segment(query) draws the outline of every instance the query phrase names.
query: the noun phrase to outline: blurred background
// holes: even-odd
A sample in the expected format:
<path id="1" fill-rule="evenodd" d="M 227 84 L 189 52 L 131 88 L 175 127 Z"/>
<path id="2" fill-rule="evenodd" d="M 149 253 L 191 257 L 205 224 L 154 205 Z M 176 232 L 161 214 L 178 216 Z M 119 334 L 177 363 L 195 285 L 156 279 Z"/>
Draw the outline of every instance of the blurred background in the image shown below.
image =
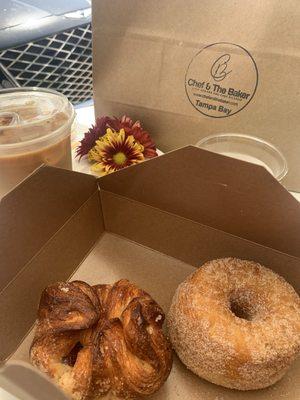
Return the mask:
<path id="1" fill-rule="evenodd" d="M 54 89 L 66 95 L 74 105 L 80 105 L 92 99 L 92 42 L 91 19 L 91 0 L 0 0 L 0 88 L 17 87 L 38 87 Z"/>

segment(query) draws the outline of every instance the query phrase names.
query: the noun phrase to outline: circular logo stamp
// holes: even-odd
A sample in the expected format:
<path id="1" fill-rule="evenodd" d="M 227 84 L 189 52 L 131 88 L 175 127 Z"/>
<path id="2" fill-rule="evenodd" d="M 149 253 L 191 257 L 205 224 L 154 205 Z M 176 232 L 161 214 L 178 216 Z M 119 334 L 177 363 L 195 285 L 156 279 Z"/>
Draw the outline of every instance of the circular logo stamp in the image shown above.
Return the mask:
<path id="1" fill-rule="evenodd" d="M 185 87 L 188 98 L 193 107 L 198 111 L 207 116 L 215 118 L 222 118 L 231 116 L 244 109 L 254 96 L 258 82 L 258 72 L 256 64 L 250 53 L 244 48 L 238 45 L 229 43 L 222 42 L 209 45 L 198 52 L 191 61 L 188 67 L 185 78 Z"/>

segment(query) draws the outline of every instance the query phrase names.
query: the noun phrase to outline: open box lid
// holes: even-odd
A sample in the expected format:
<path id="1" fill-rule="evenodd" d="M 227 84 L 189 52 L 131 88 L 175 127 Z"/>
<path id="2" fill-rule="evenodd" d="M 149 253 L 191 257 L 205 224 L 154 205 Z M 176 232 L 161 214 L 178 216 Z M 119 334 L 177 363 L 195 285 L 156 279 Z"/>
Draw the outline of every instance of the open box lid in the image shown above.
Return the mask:
<path id="1" fill-rule="evenodd" d="M 267 170 L 260 166 L 203 150 L 193 146 L 188 146 L 98 179 L 100 191 L 111 192 L 115 194 L 188 219 L 217 230 L 275 250 L 296 258 L 300 258 L 300 204 Z M 22 269 L 97 190 L 97 179 L 90 175 L 43 166 L 18 186 L 0 202 L 0 247 L 1 251 L 0 292 L 15 278 Z M 100 215 L 99 224 L 103 222 Z"/>
<path id="2" fill-rule="evenodd" d="M 299 272 L 295 270 L 300 261 L 300 204 L 263 167 L 213 153 L 192 146 L 188 146 L 140 164 L 98 179 L 92 176 L 45 166 L 39 169 L 0 202 L 0 242 L 1 256 L 0 281 L 0 298 L 5 296 L 5 292 L 21 273 L 47 245 L 88 201 L 93 197 L 94 207 L 98 210 L 89 224 L 89 228 L 84 227 L 73 236 L 69 237 L 69 247 L 74 246 L 74 252 L 69 251 L 67 259 L 70 273 L 76 264 L 105 229 L 106 212 L 102 217 L 103 195 L 99 203 L 98 189 L 102 193 L 106 192 L 188 219 L 218 232 L 218 237 L 230 236 L 248 241 L 288 255 L 296 261 L 287 267 L 283 265 L 278 271 L 299 290 Z M 57 240 L 55 263 L 63 265 L 66 261 L 64 245 Z M 51 279 L 50 271 L 44 267 L 43 274 Z M 219 240 L 218 247 L 223 244 Z"/>
<path id="3" fill-rule="evenodd" d="M 152 206 L 242 238 L 277 250 L 295 257 L 300 257 L 300 204 L 264 167 L 200 149 L 193 146 L 188 146 L 130 168 L 125 169 L 98 179 L 101 190 L 113 192 L 121 196 Z"/>

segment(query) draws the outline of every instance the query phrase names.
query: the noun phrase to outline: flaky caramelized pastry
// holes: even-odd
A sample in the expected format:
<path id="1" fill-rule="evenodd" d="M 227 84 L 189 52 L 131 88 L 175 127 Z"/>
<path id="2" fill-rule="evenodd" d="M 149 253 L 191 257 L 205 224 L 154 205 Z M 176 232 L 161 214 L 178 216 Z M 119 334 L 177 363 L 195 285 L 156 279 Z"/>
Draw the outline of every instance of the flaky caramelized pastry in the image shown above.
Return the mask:
<path id="1" fill-rule="evenodd" d="M 37 326 L 30 352 L 32 363 L 52 377 L 61 388 L 75 400 L 97 399 L 109 393 L 124 399 L 134 399 L 141 395 L 149 395 L 157 391 L 168 377 L 172 364 L 171 346 L 161 330 L 165 316 L 159 305 L 145 292 L 126 280 L 121 280 L 112 285 L 103 285 L 89 286 L 86 282 L 76 281 L 68 283 L 60 282 L 49 286 L 43 291 L 39 305 Z"/>

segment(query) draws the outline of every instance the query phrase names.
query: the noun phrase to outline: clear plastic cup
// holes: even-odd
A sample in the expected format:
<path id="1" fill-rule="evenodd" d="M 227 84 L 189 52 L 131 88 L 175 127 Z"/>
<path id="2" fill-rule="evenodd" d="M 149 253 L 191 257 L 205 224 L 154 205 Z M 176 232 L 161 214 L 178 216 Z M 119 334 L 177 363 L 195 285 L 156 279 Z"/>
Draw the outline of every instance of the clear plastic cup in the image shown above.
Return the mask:
<path id="1" fill-rule="evenodd" d="M 222 133 L 220 134 L 212 135 L 202 138 L 196 145 L 200 148 L 252 163 L 260 165 L 266 168 L 277 180 L 281 181 L 286 175 L 288 171 L 287 161 L 281 151 L 271 143 L 260 138 L 253 136 L 237 133 Z"/>
<path id="2" fill-rule="evenodd" d="M 4 195 L 42 164 L 46 164 L 68 169 L 72 169 L 71 148 L 71 129 L 75 114 L 73 106 L 64 95 L 51 90 L 36 88 L 18 88 L 14 89 L 5 89 L 0 92 L 0 199 Z"/>

